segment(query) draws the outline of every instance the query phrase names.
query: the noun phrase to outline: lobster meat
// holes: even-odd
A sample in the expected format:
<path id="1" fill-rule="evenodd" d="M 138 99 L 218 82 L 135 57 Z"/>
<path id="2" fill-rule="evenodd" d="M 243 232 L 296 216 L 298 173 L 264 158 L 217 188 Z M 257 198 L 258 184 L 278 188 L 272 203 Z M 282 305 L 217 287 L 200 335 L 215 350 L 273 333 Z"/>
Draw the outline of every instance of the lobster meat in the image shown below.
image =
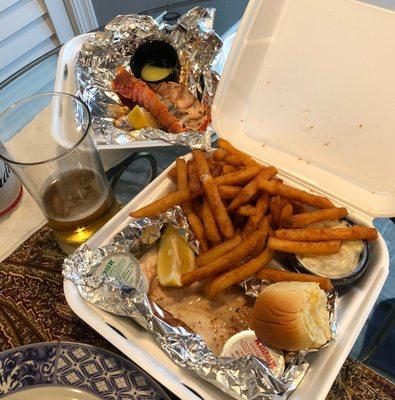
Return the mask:
<path id="1" fill-rule="evenodd" d="M 208 107 L 201 103 L 183 86 L 179 84 L 171 82 L 166 82 L 150 86 L 141 80 L 136 78 L 123 67 L 119 67 L 115 78 L 112 83 L 112 88 L 118 95 L 124 104 L 132 102 L 136 103 L 143 107 L 152 114 L 165 129 L 171 132 L 180 133 L 189 130 L 204 130 L 210 122 L 209 111 Z"/>
<path id="2" fill-rule="evenodd" d="M 199 131 L 206 129 L 210 121 L 210 109 L 206 105 L 201 103 L 196 97 L 192 95 L 186 87 L 180 84 L 173 82 L 164 82 L 152 86 L 155 92 L 169 109 L 172 110 L 173 114 L 184 127 L 190 130 Z"/>

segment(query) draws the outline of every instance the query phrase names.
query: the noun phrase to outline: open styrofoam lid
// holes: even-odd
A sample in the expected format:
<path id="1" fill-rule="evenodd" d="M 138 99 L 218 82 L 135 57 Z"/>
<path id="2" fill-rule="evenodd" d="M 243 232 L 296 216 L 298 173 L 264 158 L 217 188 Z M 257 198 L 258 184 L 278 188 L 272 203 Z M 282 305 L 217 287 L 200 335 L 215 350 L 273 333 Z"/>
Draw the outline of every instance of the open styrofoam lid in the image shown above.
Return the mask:
<path id="1" fill-rule="evenodd" d="M 395 180 L 393 175 L 395 160 L 395 13 L 353 0 L 251 0 L 244 16 L 222 76 L 213 107 L 213 121 L 219 136 L 227 138 L 235 145 L 265 162 L 278 166 L 285 174 L 306 182 L 320 191 L 372 216 L 395 216 Z"/>

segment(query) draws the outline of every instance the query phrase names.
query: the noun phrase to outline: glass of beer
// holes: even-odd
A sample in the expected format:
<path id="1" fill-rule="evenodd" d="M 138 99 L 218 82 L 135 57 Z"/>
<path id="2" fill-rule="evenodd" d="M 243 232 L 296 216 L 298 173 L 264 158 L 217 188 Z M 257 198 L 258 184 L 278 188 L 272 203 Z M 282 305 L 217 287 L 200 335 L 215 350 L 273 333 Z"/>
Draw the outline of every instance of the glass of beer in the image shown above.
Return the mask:
<path id="1" fill-rule="evenodd" d="M 54 234 L 62 248 L 68 253 L 88 239 L 118 211 L 120 207 L 112 192 L 97 150 L 92 133 L 90 111 L 83 101 L 72 95 L 52 92 L 35 95 L 15 103 L 0 115 L 0 157 L 10 166 L 43 211 Z"/>

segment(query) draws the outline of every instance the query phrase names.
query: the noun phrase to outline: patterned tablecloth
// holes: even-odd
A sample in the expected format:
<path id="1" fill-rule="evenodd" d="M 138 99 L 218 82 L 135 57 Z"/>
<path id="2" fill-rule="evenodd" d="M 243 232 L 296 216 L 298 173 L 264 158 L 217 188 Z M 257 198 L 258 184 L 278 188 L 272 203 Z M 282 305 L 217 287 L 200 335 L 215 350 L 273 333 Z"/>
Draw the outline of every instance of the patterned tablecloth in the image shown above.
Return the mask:
<path id="1" fill-rule="evenodd" d="M 57 245 L 46 225 L 32 236 L 4 261 L 0 265 L 0 351 L 31 343 L 49 341 L 65 341 L 86 343 L 107 349 L 119 353 L 115 348 L 76 316 L 67 305 L 63 292 L 63 280 L 61 272 L 62 262 L 64 255 Z M 327 398 L 331 400 L 344 399 L 386 399 L 390 400 L 395 398 L 395 386 L 364 365 L 349 357 L 343 366 Z"/>

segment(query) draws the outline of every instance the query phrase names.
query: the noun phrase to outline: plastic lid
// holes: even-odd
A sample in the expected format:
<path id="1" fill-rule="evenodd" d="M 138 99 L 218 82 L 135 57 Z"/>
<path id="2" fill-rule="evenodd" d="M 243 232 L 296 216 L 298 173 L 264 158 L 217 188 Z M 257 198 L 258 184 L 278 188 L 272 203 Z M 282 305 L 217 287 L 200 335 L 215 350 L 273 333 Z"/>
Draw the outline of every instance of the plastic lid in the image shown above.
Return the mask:
<path id="1" fill-rule="evenodd" d="M 285 367 L 285 362 L 284 355 L 282 350 L 269 347 L 256 337 L 254 330 L 246 330 L 236 334 L 230 338 L 225 344 L 221 354 L 222 357 L 232 357 L 236 358 L 248 355 L 252 355 L 265 361 L 275 377 L 279 377 L 283 374 Z"/>
<path id="2" fill-rule="evenodd" d="M 213 121 L 219 136 L 227 138 L 237 146 L 264 162 L 276 165 L 284 173 L 299 182 L 306 182 L 315 189 L 371 216 L 395 216 L 395 181 L 392 174 L 395 152 L 395 13 L 352 0 L 251 0 L 241 23 L 221 80 L 213 107 Z"/>

